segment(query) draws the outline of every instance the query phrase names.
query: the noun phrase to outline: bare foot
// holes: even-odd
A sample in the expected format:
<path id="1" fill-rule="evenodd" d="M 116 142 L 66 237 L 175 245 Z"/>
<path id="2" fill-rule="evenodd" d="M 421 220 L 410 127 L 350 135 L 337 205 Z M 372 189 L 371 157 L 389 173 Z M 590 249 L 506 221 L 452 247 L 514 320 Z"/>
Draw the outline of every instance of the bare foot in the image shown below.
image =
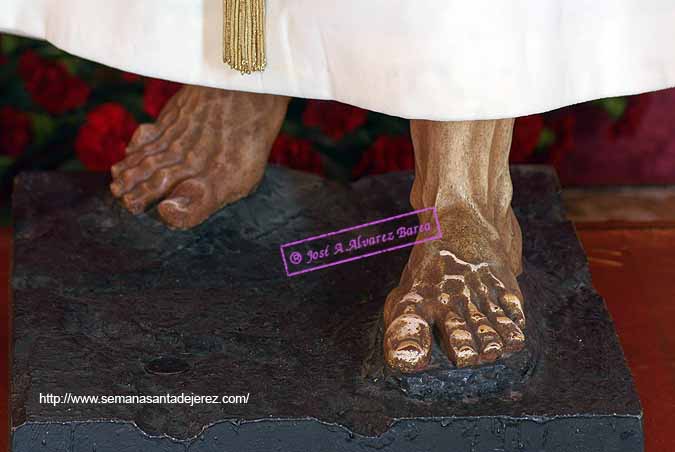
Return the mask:
<path id="1" fill-rule="evenodd" d="M 270 150 L 284 119 L 289 99 L 281 96 L 238 92 L 188 86 L 184 88 L 168 103 L 155 124 L 143 124 L 135 134 L 127 150 L 126 159 L 112 167 L 113 181 L 110 188 L 114 196 L 121 199 L 126 208 L 134 214 L 142 212 L 155 202 L 162 200 L 158 207 L 160 217 L 169 227 L 185 229 L 198 225 L 223 206 L 245 197 L 256 188 L 264 172 Z"/>
<path id="2" fill-rule="evenodd" d="M 440 241 L 422 243 L 414 248 L 400 284 L 388 297 L 385 306 L 385 358 L 390 367 L 406 372 L 422 371 L 428 364 L 431 355 L 432 327 L 436 326 L 448 359 L 459 368 L 492 362 L 503 355 L 521 350 L 524 346 L 524 333 L 525 321 L 521 294 L 515 276 L 518 270 L 509 264 L 508 254 L 497 232 L 479 224 L 467 224 L 473 219 L 464 212 L 447 212 L 442 215 L 453 222 Z"/>
<path id="3" fill-rule="evenodd" d="M 443 239 L 414 246 L 399 284 L 387 297 L 384 314 L 385 325 L 384 354 L 389 367 L 405 372 L 415 372 L 425 369 L 431 357 L 432 327 L 436 327 L 449 360 L 460 368 L 494 361 L 505 354 L 521 350 L 525 345 L 523 298 L 516 279 L 521 270 L 521 231 L 511 208 L 512 188 L 508 164 L 508 155 L 511 143 L 513 119 L 498 120 L 449 122 L 411 121 L 411 130 L 415 149 L 416 173 L 410 201 L 416 210 L 436 205 Z"/>

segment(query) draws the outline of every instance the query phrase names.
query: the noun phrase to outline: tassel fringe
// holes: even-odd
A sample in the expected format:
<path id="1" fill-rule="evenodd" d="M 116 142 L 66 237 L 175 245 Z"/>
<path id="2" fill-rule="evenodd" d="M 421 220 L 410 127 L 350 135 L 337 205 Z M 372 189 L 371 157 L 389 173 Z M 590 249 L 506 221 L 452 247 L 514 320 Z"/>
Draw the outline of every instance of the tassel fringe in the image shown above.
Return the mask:
<path id="1" fill-rule="evenodd" d="M 266 66 L 265 39 L 265 0 L 224 0 L 224 62 L 228 64 L 234 69 L 239 71 L 243 74 L 249 74 L 256 71 L 263 71 Z"/>

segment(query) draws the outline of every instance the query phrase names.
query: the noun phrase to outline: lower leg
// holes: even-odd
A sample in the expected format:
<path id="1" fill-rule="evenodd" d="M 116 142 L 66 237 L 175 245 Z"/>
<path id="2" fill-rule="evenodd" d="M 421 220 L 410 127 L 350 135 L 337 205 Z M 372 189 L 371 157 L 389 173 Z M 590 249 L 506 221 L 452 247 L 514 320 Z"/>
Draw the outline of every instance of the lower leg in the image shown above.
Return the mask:
<path id="1" fill-rule="evenodd" d="M 511 208 L 511 201 L 513 192 L 508 162 L 514 123 L 513 119 L 501 120 L 446 122 L 422 121 L 411 121 L 411 130 L 415 151 L 416 173 L 415 181 L 411 194 L 411 204 L 416 209 L 435 206 L 441 215 L 445 211 L 453 211 L 455 216 L 464 209 L 486 231 L 490 232 L 508 256 L 513 272 L 517 275 L 521 270 L 521 231 Z M 473 260 L 485 258 L 485 252 L 467 243 L 467 249 L 461 251 L 466 258 Z M 452 232 L 454 222 L 449 217 L 447 223 L 441 226 Z"/>

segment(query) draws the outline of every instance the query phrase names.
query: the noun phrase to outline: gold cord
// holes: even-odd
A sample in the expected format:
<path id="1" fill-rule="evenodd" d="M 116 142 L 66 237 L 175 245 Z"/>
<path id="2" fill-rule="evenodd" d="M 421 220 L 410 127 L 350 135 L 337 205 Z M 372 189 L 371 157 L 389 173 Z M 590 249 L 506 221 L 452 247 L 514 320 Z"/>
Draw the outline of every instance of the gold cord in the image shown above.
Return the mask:
<path id="1" fill-rule="evenodd" d="M 243 74 L 249 74 L 256 71 L 263 71 L 266 66 L 265 41 L 265 0 L 224 0 L 224 52 L 223 56 L 224 62 L 228 64 L 234 69 L 239 71 Z"/>

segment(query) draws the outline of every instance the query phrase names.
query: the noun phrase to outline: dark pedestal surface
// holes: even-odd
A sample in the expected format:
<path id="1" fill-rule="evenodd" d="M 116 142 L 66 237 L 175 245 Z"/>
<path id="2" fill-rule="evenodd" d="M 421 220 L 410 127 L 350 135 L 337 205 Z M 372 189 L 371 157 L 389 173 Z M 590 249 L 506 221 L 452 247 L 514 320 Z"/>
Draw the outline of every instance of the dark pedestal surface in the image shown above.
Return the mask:
<path id="1" fill-rule="evenodd" d="M 381 310 L 385 296 L 397 282 L 410 248 L 287 278 L 279 253 L 280 244 L 410 211 L 408 202 L 411 174 L 378 175 L 346 187 L 284 169 L 270 168 L 261 187 L 252 197 L 228 207 L 192 232 L 168 231 L 151 212 L 136 218 L 120 208 L 107 192 L 106 177 L 88 174 L 33 173 L 17 179 L 14 203 L 15 233 L 13 273 L 13 361 L 11 399 L 13 452 L 220 451 L 475 451 L 636 452 L 642 450 L 642 410 L 603 300 L 593 291 L 584 255 L 571 224 L 564 219 L 555 175 L 545 168 L 516 167 L 512 170 L 515 194 L 514 206 L 524 232 L 524 274 L 519 278 L 528 306 L 528 350 L 496 365 L 460 371 L 447 367 L 436 353 L 432 370 L 423 376 L 403 377 L 383 369 L 380 354 Z M 251 394 L 247 405 L 41 405 L 39 394 L 82 395 Z"/>

